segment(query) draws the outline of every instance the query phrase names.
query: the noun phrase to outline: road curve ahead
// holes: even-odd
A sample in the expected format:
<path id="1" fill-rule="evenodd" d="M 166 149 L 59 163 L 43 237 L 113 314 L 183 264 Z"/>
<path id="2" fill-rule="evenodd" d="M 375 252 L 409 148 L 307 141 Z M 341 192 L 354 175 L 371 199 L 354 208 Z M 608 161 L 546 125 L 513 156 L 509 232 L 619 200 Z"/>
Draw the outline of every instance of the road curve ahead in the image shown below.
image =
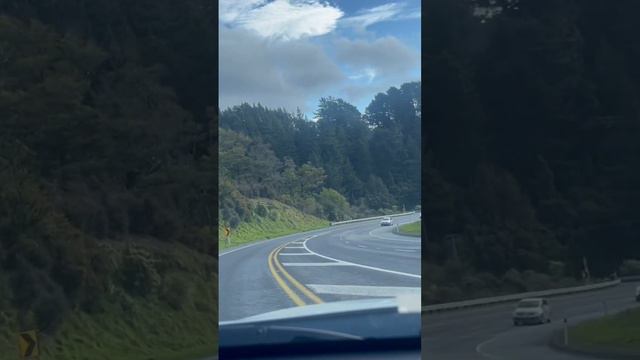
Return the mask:
<path id="1" fill-rule="evenodd" d="M 557 351 L 549 347 L 548 343 L 553 331 L 563 327 L 563 318 L 567 317 L 570 324 L 601 316 L 606 312 L 612 313 L 637 306 L 634 297 L 636 283 L 623 283 L 617 286 L 600 290 L 550 298 L 552 323 L 542 325 L 513 327 L 511 313 L 516 303 L 511 303 L 431 314 L 423 314 L 422 319 L 423 338 L 422 343 L 423 358 L 438 360 L 540 360 L 572 360 L 585 359 L 585 357 Z"/>
<path id="2" fill-rule="evenodd" d="M 376 297 L 390 297 L 405 293 L 420 294 L 421 270 L 421 238 L 395 235 L 390 227 L 381 227 L 378 219 L 364 222 L 343 225 L 257 242 L 250 245 L 221 252 L 219 260 L 219 321 L 234 320 L 275 310 L 317 303 Z M 418 220 L 419 213 L 395 218 L 395 224 L 402 224 Z"/>

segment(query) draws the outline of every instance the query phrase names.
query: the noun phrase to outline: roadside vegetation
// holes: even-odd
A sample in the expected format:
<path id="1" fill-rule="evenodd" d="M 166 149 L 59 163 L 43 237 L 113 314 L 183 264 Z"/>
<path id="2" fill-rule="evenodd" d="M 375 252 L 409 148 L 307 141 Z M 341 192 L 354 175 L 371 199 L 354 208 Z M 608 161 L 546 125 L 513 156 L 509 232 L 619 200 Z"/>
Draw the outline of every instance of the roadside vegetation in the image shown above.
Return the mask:
<path id="1" fill-rule="evenodd" d="M 420 204 L 420 128 L 421 124 L 420 105 L 421 83 L 412 82 L 376 95 L 362 115 L 355 106 L 343 100 L 329 97 L 320 100 L 315 121 L 311 121 L 299 112 L 293 114 L 281 109 L 270 109 L 259 105 L 243 104 L 226 109 L 220 113 L 219 148 L 220 173 L 219 204 L 221 225 L 230 227 L 233 233 L 232 240 L 237 244 L 324 226 L 330 222 L 392 213 L 414 208 Z"/>
<path id="2" fill-rule="evenodd" d="M 410 223 L 399 226 L 399 233 L 407 235 L 420 236 L 421 234 L 421 221 Z"/>
<path id="3" fill-rule="evenodd" d="M 205 348 L 215 351 L 217 322 L 216 279 L 216 150 L 214 119 L 215 69 L 211 68 L 217 54 L 212 40 L 216 24 L 211 3 L 204 1 L 132 3 L 122 0 L 35 2 L 11 0 L 0 3 L 0 39 L 2 58 L 0 89 L 0 358 L 16 358 L 16 332 L 36 328 L 46 340 L 43 344 L 44 358 L 73 359 L 159 358 Z"/>
<path id="4" fill-rule="evenodd" d="M 570 329 L 570 339 L 571 343 L 579 346 L 592 347 L 603 349 L 629 350 L 634 351 L 640 354 L 640 309 L 636 309 L 628 310 L 617 314 L 586 322 Z"/>
<path id="5" fill-rule="evenodd" d="M 107 292 L 94 300 L 91 308 L 86 311 L 82 308 L 68 309 L 64 314 L 48 313 L 41 307 L 22 315 L 7 303 L 0 304 L 0 360 L 15 360 L 17 329 L 38 329 L 41 345 L 42 358 L 77 360 L 86 359 L 89 354 L 91 359 L 102 360 L 119 359 L 128 360 L 147 358 L 172 360 L 202 357 L 216 353 L 217 307 L 214 302 L 217 292 L 216 261 L 207 256 L 184 247 L 165 244 L 158 245 L 151 240 L 138 239 L 129 243 L 107 242 L 100 244 L 101 259 L 105 261 L 100 277 L 106 282 Z M 66 299 L 50 298 L 52 307 Z M 6 291 L 10 288 L 3 282 L 0 286 Z M 24 326 L 17 326 L 20 320 Z"/>
<path id="6" fill-rule="evenodd" d="M 258 240 L 262 240 L 291 234 L 301 232 L 313 230 L 329 226 L 331 222 L 304 213 L 297 209 L 274 200 L 264 199 L 254 199 L 248 201 L 252 210 L 252 215 L 248 221 L 242 222 L 233 230 L 228 243 L 224 233 L 224 227 L 221 225 L 218 232 L 220 239 L 219 246 L 221 250 Z"/>
<path id="7" fill-rule="evenodd" d="M 635 34 L 640 32 L 640 24 L 632 15 L 640 3 L 560 0 L 550 1 L 473 0 L 465 1 L 434 0 L 426 3 L 424 22 L 433 28 L 424 44 L 426 67 L 425 97 L 430 100 L 424 115 L 425 132 L 422 177 L 426 192 L 423 212 L 428 232 L 424 246 L 425 302 L 429 303 L 543 288 L 560 287 L 571 282 L 582 282 L 586 262 L 591 279 L 604 278 L 615 272 L 629 255 L 639 253 L 640 174 L 640 125 L 638 107 L 640 80 L 637 69 L 640 58 Z"/>

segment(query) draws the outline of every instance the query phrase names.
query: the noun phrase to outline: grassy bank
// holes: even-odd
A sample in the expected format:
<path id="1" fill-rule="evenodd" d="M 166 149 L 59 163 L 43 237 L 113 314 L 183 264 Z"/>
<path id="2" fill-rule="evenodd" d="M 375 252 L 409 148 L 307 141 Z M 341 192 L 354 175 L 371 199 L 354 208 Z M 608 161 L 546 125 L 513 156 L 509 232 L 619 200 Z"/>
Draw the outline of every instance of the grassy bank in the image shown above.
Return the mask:
<path id="1" fill-rule="evenodd" d="M 114 282 L 100 309 L 90 313 L 74 309 L 69 311 L 55 330 L 48 330 L 40 334 L 41 360 L 63 359 L 68 360 L 109 360 L 113 359 L 126 360 L 152 359 L 159 360 L 197 359 L 217 353 L 217 304 L 214 297 L 217 293 L 216 262 L 214 258 L 196 253 L 182 246 L 171 244 L 150 243 L 137 243 L 127 250 L 123 243 L 104 244 L 104 250 L 113 259 L 134 254 L 147 268 L 138 272 L 154 274 L 154 279 L 147 284 L 148 292 L 144 295 L 132 295 Z M 16 311 L 5 307 L 0 313 L 0 360 L 17 359 L 17 320 Z"/>
<path id="2" fill-rule="evenodd" d="M 573 344 L 591 347 L 595 346 L 601 348 L 613 348 L 623 350 L 631 350 L 640 352 L 640 308 L 628 310 L 615 315 L 605 317 L 578 325 L 570 330 L 570 339 Z"/>
<path id="3" fill-rule="evenodd" d="M 421 221 L 417 221 L 417 222 L 401 225 L 398 230 L 401 234 L 416 236 L 420 236 L 421 234 Z"/>
<path id="4" fill-rule="evenodd" d="M 326 227 L 330 225 L 329 221 L 320 219 L 311 215 L 305 214 L 294 208 L 273 200 L 263 199 L 258 200 L 251 200 L 254 211 L 250 221 L 240 223 L 237 227 L 232 229 L 229 243 L 226 241 L 222 227 L 218 228 L 220 237 L 219 246 L 220 250 L 260 240 L 272 238 Z"/>

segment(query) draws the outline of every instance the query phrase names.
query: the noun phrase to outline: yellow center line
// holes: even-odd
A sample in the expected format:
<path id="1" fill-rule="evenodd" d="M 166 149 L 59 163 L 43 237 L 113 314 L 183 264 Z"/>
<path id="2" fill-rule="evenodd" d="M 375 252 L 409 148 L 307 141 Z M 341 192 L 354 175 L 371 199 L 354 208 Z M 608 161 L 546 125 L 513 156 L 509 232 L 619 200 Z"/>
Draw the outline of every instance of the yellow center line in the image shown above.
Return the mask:
<path id="1" fill-rule="evenodd" d="M 280 251 L 280 247 L 275 249 L 269 254 L 268 259 L 268 265 L 272 275 L 278 284 L 289 298 L 293 301 L 296 306 L 303 306 L 307 304 L 293 291 L 277 273 L 274 267 L 273 262 L 277 264 L 277 260 L 275 259 L 274 254 L 276 250 Z"/>
<path id="2" fill-rule="evenodd" d="M 273 257 L 274 262 L 279 271 L 288 279 L 290 283 L 296 287 L 299 291 L 305 295 L 311 300 L 317 304 L 324 303 L 321 299 L 310 290 L 303 285 L 290 275 L 279 262 L 277 259 L 278 254 L 283 247 L 288 244 L 285 244 L 275 250 L 275 254 Z"/>

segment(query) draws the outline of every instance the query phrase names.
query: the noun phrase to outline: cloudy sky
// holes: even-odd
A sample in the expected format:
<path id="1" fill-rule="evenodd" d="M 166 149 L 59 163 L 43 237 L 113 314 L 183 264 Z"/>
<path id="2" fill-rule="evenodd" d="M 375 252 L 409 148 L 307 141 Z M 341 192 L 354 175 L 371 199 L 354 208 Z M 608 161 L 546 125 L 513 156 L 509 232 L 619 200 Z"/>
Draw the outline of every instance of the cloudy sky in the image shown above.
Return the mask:
<path id="1" fill-rule="evenodd" d="M 352 0 L 319 1 L 313 0 L 219 0 L 219 101 L 222 109 L 244 102 L 260 103 L 269 107 L 283 107 L 293 112 L 298 107 L 311 118 L 321 96 L 340 97 L 355 105 L 363 112 L 376 93 L 385 91 L 392 86 L 400 86 L 403 82 L 420 80 L 420 2 L 416 0 L 398 1 Z"/>

